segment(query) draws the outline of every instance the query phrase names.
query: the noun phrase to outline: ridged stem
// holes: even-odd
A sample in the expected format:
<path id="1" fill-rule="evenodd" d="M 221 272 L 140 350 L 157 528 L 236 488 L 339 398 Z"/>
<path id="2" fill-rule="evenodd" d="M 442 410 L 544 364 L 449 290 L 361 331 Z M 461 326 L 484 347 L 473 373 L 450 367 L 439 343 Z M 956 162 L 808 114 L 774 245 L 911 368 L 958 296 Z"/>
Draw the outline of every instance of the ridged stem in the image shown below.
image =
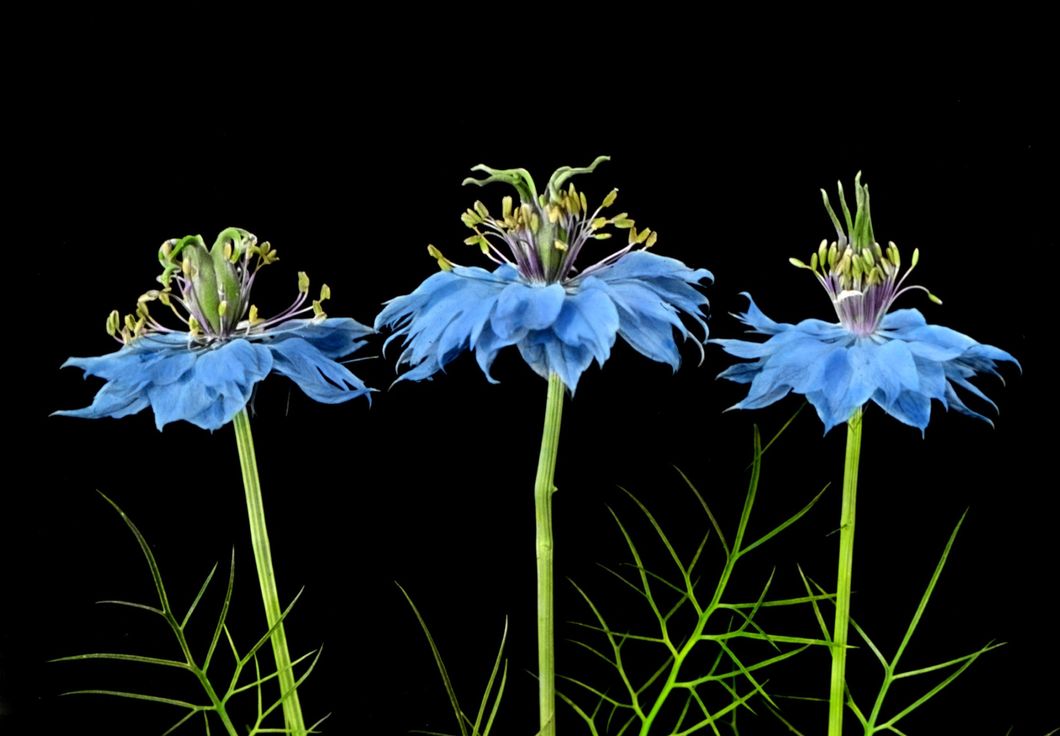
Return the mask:
<path id="1" fill-rule="evenodd" d="M 565 387 L 558 374 L 552 373 L 549 377 L 543 432 L 534 491 L 535 501 L 536 552 L 537 570 L 537 611 L 540 736 L 555 736 L 555 668 L 553 580 L 553 537 L 551 511 L 551 498 L 555 490 L 554 479 Z"/>
<path id="2" fill-rule="evenodd" d="M 840 544 L 837 581 L 836 614 L 833 634 L 828 736 L 842 736 L 845 705 L 845 674 L 849 624 L 857 482 L 862 433 L 862 410 L 858 408 L 848 422 L 848 426 L 840 525 Z"/>
<path id="3" fill-rule="evenodd" d="M 245 408 L 235 416 L 233 421 L 246 495 L 246 500 L 253 550 L 268 626 L 274 628 L 271 639 L 281 695 L 287 694 L 282 704 L 287 732 L 295 736 L 305 736 L 307 732 L 300 705 L 283 623 L 279 623 L 282 610 L 280 603 L 272 560 L 251 428 L 248 414 Z"/>

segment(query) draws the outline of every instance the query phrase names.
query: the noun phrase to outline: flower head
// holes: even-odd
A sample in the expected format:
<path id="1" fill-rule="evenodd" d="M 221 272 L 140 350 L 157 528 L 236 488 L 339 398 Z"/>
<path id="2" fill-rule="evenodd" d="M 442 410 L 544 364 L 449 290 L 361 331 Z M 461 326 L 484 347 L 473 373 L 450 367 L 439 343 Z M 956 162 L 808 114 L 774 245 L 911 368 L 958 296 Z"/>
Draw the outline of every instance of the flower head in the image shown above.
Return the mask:
<path id="1" fill-rule="evenodd" d="M 822 189 L 823 201 L 838 234 L 834 242 L 823 241 L 808 263 L 791 258 L 793 265 L 812 271 L 828 294 L 839 320 L 838 325 L 810 318 L 795 325 L 774 322 L 763 314 L 751 299 L 749 309 L 738 317 L 756 333 L 770 336 L 762 343 L 737 340 L 714 340 L 730 354 L 753 361 L 732 366 L 718 376 L 750 385 L 748 396 L 732 408 L 753 409 L 768 405 L 793 392 L 804 395 L 815 408 L 827 431 L 848 419 L 870 399 L 898 420 L 924 431 L 929 421 L 932 398 L 947 407 L 988 422 L 987 418 L 967 406 L 954 390 L 959 386 L 997 408 L 969 379 L 981 372 L 996 374 L 997 361 L 1018 362 L 1008 353 L 945 327 L 930 325 L 916 308 L 888 311 L 899 296 L 911 290 L 924 291 L 934 303 L 942 303 L 922 286 L 905 284 L 920 256 L 914 249 L 909 268 L 903 272 L 898 247 L 891 241 L 885 250 L 875 241 L 870 213 L 868 188 L 860 183 L 860 172 L 855 180 L 856 212 L 853 220 L 839 185 L 839 198 L 846 225 L 846 232 Z"/>
<path id="2" fill-rule="evenodd" d="M 222 232 L 208 251 L 200 235 L 165 241 L 159 251 L 161 289 L 153 289 L 139 297 L 136 313 L 122 319 L 116 310 L 107 321 L 107 332 L 123 345 L 118 351 L 104 356 L 68 359 L 63 366 L 74 366 L 106 381 L 88 408 L 54 412 L 59 415 L 92 418 L 129 416 L 151 406 L 158 429 L 170 422 L 183 420 L 205 429 L 219 429 L 245 407 L 256 384 L 273 371 L 289 377 L 311 398 L 326 403 L 339 403 L 369 393 L 368 387 L 337 360 L 352 354 L 373 330 L 349 318 L 327 318 L 320 304 L 331 295 L 327 285 L 322 286 L 319 299 L 308 302 L 309 277 L 299 273 L 299 296 L 289 308 L 275 317 L 263 319 L 250 301 L 250 291 L 260 268 L 277 260 L 276 251 L 245 230 L 230 227 Z M 171 310 L 185 327 L 174 331 L 157 321 L 148 308 L 154 301 Z"/>
<path id="3" fill-rule="evenodd" d="M 471 170 L 488 174 L 484 179 L 467 178 L 464 184 L 508 183 L 516 189 L 518 201 L 504 196 L 500 217 L 496 217 L 479 201 L 461 217 L 473 234 L 465 240 L 497 265 L 494 270 L 454 265 L 432 245 L 427 251 L 437 259 L 442 270 L 426 279 L 413 293 L 390 300 L 374 322 L 377 329 L 386 326 L 395 330 L 388 342 L 402 335 L 405 348 L 398 362 L 412 367 L 398 379 L 427 379 L 465 350 L 474 350 L 480 368 L 491 382 L 490 368 L 499 349 L 515 344 L 530 367 L 544 378 L 556 372 L 571 391 L 592 360 L 603 366 L 618 335 L 646 357 L 678 367 L 681 362 L 673 331 L 686 338 L 691 334 L 680 318 L 683 312 L 707 331 L 701 307 L 708 301 L 695 287 L 712 275 L 705 269 L 693 270 L 677 260 L 646 252 L 658 239 L 651 229 L 638 230 L 625 212 L 607 218 L 600 213 L 615 203 L 617 189 L 607 195 L 600 206 L 591 211 L 585 195 L 567 181 L 575 175 L 592 172 L 606 157 L 599 157 L 585 168 L 561 167 L 555 171 L 541 194 L 526 169 L 497 170 L 480 164 Z M 608 228 L 628 233 L 624 247 L 586 267 L 575 265 L 584 247 L 614 235 Z"/>

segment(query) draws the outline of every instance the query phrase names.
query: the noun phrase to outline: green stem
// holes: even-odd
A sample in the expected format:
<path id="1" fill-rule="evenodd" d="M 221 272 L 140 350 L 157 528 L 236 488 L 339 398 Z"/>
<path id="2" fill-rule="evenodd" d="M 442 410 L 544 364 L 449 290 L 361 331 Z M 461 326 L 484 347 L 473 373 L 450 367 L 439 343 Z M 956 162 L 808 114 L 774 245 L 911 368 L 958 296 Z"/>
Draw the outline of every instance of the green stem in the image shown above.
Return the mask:
<path id="1" fill-rule="evenodd" d="M 281 693 L 284 698 L 282 705 L 287 732 L 295 736 L 303 736 L 307 733 L 295 685 L 295 679 L 283 624 L 280 620 L 282 610 L 279 599 L 273 566 L 249 417 L 245 408 L 233 420 L 246 495 L 246 501 L 255 560 L 268 626 L 274 628 L 271 639 Z"/>
<path id="2" fill-rule="evenodd" d="M 537 574 L 537 620 L 538 642 L 540 727 L 539 736 L 555 736 L 555 667 L 553 585 L 553 540 L 551 510 L 551 496 L 555 492 L 554 479 L 565 386 L 558 374 L 552 373 L 549 377 L 543 432 L 535 485 L 535 518 Z"/>
<path id="3" fill-rule="evenodd" d="M 862 411 L 859 407 L 848 421 L 847 443 L 844 474 L 840 529 L 840 543 L 836 605 L 836 616 L 833 634 L 828 736 L 842 736 L 845 699 L 845 673 L 850 613 L 850 605 L 857 482 L 862 430 Z"/>

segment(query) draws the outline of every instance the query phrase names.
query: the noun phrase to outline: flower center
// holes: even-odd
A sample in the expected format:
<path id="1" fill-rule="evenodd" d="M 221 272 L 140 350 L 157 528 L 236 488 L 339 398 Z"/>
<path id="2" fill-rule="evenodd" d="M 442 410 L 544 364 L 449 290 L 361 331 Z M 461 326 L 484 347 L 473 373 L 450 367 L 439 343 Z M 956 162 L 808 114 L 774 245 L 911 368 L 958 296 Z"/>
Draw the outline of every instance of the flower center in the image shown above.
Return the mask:
<path id="1" fill-rule="evenodd" d="M 846 231 L 830 205 L 827 193 L 822 189 L 824 205 L 836 228 L 837 238 L 829 244 L 827 239 L 822 241 L 808 264 L 793 258 L 789 261 L 797 267 L 811 270 L 828 294 L 841 324 L 853 334 L 863 337 L 874 334 L 895 300 L 908 290 L 923 290 L 934 303 L 942 304 L 940 300 L 921 285 L 905 285 L 905 281 L 919 261 L 919 250 L 914 250 L 909 268 L 902 272 L 900 253 L 894 242 L 889 242 L 885 250 L 875 239 L 871 219 L 868 187 L 860 183 L 860 171 L 855 178 L 856 213 L 852 220 L 843 192 L 842 183 L 838 184 L 839 199 L 846 226 Z"/>
<path id="2" fill-rule="evenodd" d="M 479 246 L 483 254 L 496 263 L 513 265 L 527 282 L 536 284 L 567 283 L 612 264 L 639 244 L 648 249 L 656 242 L 657 234 L 649 229 L 637 231 L 634 221 L 624 212 L 611 217 L 601 217 L 601 212 L 615 202 L 618 190 L 612 190 L 595 210 L 590 212 L 586 195 L 567 181 L 575 175 L 591 172 L 609 157 L 599 156 L 586 168 L 561 167 L 552 174 L 544 193 L 539 195 L 533 179 L 525 169 L 498 170 L 481 164 L 473 168 L 489 175 L 484 179 L 466 178 L 463 183 L 481 186 L 493 182 L 504 182 L 514 187 L 520 197 L 517 205 L 511 196 L 503 197 L 501 216 L 495 219 L 480 200 L 461 216 L 461 221 L 475 233 L 464 240 L 466 244 Z M 587 268 L 576 270 L 575 262 L 584 245 L 590 240 L 604 240 L 612 237 L 612 233 L 603 231 L 608 226 L 629 231 L 626 246 Z M 454 265 L 432 245 L 427 249 L 445 271 Z"/>
<path id="3" fill-rule="evenodd" d="M 253 234 L 239 228 L 228 228 L 221 232 L 209 251 L 200 235 L 168 240 L 159 248 L 158 258 L 163 270 L 157 279 L 163 288 L 150 290 L 139 297 L 135 314 L 126 315 L 123 321 L 116 309 L 108 316 L 107 333 L 125 344 L 145 334 L 184 332 L 203 344 L 262 333 L 269 328 L 310 311 L 317 317 L 325 317 L 320 304 L 331 296 L 327 284 L 321 286 L 320 298 L 307 307 L 309 280 L 304 272 L 299 273 L 299 295 L 290 307 L 274 317 L 262 320 L 250 300 L 250 293 L 259 269 L 278 260 L 278 254 L 267 241 L 260 244 Z M 183 330 L 174 330 L 158 322 L 149 311 L 149 305 L 156 301 L 170 309 L 184 325 Z"/>

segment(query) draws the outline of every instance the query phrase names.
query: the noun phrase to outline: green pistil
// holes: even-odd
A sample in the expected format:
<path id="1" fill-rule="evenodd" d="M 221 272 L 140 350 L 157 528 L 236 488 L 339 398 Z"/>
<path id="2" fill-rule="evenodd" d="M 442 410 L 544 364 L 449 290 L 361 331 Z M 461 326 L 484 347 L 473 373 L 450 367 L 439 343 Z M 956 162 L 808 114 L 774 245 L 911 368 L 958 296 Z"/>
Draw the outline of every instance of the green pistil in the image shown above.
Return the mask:
<path id="1" fill-rule="evenodd" d="M 889 242 L 885 250 L 875 239 L 871 216 L 868 185 L 862 185 L 860 171 L 855 178 L 855 214 L 851 215 L 841 182 L 837 186 L 843 221 L 837 216 L 825 191 L 820 190 L 826 210 L 836 229 L 837 239 L 831 242 L 823 239 L 808 264 L 796 258 L 789 259 L 794 266 L 812 271 L 828 293 L 843 323 L 859 332 L 867 334 L 875 329 L 896 298 L 907 289 L 923 290 L 934 304 L 942 301 L 921 286 L 902 286 L 906 279 L 918 263 L 920 251 L 914 250 L 909 268 L 901 274 L 901 257 L 895 242 Z M 860 300 L 856 307 L 844 303 L 850 299 Z"/>
<path id="2" fill-rule="evenodd" d="M 174 331 L 155 320 L 149 310 L 150 303 L 158 301 L 171 310 L 193 337 L 209 340 L 229 337 L 240 330 L 263 329 L 311 310 L 316 318 L 325 318 L 322 303 L 331 296 L 326 284 L 321 287 L 320 298 L 312 301 L 312 307 L 301 308 L 308 297 L 309 279 L 304 273 L 299 273 L 299 298 L 288 310 L 268 320 L 260 319 L 250 301 L 250 288 L 259 269 L 278 260 L 278 254 L 267 241 L 259 244 L 255 235 L 239 228 L 227 228 L 219 234 L 209 251 L 200 235 L 164 241 L 158 252 L 158 258 L 163 270 L 157 279 L 163 288 L 150 290 L 139 297 L 135 313 L 123 317 L 116 311 L 109 315 L 106 326 L 108 335 L 127 343 L 147 333 Z"/>
<path id="3" fill-rule="evenodd" d="M 609 239 L 612 234 L 601 230 L 609 225 L 630 231 L 627 246 L 619 255 L 638 245 L 651 248 L 658 236 L 648 229 L 638 232 L 632 219 L 624 212 L 609 218 L 598 216 L 600 211 L 612 205 L 618 192 L 612 189 L 596 212 L 591 212 L 584 192 L 579 192 L 569 180 L 572 176 L 593 172 L 600 163 L 610 159 L 600 155 L 587 167 L 560 167 L 551 175 L 545 192 L 539 195 L 533 179 L 525 169 L 495 169 L 482 164 L 471 169 L 488 174 L 485 179 L 466 178 L 463 183 L 481 186 L 493 182 L 507 183 L 515 188 L 520 200 L 516 206 L 510 196 L 503 197 L 501 218 L 494 218 L 482 201 L 477 201 L 461 215 L 461 221 L 474 233 L 465 239 L 465 244 L 478 246 L 482 252 L 496 262 L 512 262 L 528 281 L 555 284 L 568 278 L 579 250 L 587 239 Z M 444 271 L 454 266 L 435 246 L 429 246 L 428 251 Z M 498 248 L 497 239 L 512 253 L 512 261 Z"/>

